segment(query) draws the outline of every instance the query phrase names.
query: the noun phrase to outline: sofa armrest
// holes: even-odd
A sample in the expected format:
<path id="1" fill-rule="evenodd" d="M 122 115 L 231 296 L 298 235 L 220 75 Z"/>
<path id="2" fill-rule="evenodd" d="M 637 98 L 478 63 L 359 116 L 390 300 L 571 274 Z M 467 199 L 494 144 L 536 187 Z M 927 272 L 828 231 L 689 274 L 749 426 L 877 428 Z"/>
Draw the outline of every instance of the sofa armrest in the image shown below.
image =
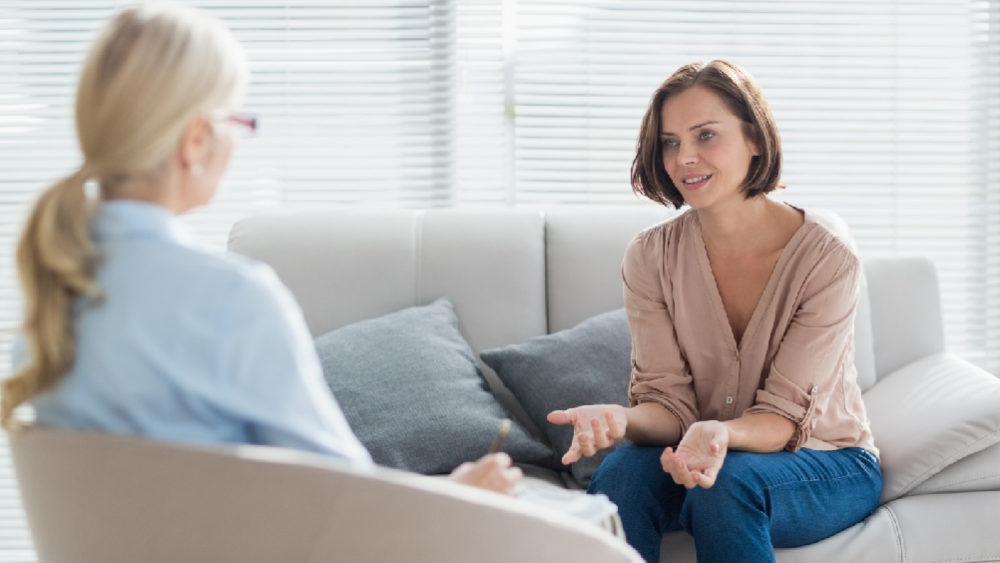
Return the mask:
<path id="1" fill-rule="evenodd" d="M 915 258 L 867 259 L 864 264 L 870 299 L 871 323 L 877 377 L 883 377 L 917 360 L 944 351 L 943 324 L 937 279 L 933 263 L 926 258 Z"/>
<path id="2" fill-rule="evenodd" d="M 938 354 L 910 364 L 879 381 L 864 397 L 876 445 L 880 449 L 883 477 L 882 503 L 888 502 L 907 493 L 946 467 L 968 456 L 1000 442 L 1000 380 L 981 369 L 951 354 Z"/>
<path id="3" fill-rule="evenodd" d="M 994 491 L 1000 491 L 1000 442 L 967 457 L 943 469 L 912 490 L 910 494 L 929 494 L 959 492 Z"/>

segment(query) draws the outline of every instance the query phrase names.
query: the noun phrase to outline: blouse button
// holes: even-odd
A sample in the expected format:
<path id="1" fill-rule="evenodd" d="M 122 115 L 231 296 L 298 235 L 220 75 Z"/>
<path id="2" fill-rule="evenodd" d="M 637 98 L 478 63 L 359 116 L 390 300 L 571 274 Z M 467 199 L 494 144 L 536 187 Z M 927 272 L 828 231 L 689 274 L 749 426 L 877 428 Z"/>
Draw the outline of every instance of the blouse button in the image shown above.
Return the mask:
<path id="1" fill-rule="evenodd" d="M 732 396 L 727 396 L 725 400 L 726 404 L 729 405 L 733 404 L 734 400 Z"/>

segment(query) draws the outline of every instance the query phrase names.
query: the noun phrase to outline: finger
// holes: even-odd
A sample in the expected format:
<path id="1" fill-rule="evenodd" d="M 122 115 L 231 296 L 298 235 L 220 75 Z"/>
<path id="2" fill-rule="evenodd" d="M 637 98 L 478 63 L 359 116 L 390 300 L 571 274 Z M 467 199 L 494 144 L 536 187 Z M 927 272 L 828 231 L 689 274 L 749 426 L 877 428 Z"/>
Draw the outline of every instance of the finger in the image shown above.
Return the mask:
<path id="1" fill-rule="evenodd" d="M 523 477 L 523 470 L 519 467 L 515 466 L 509 468 L 505 470 L 505 474 L 507 475 L 508 479 L 515 482 L 520 481 Z"/>
<path id="2" fill-rule="evenodd" d="M 678 474 L 675 478 L 684 486 L 689 489 L 696 487 L 697 483 L 695 475 L 684 463 L 678 471 Z"/>
<path id="3" fill-rule="evenodd" d="M 668 472 L 676 483 L 690 489 L 696 485 L 692 475 L 685 462 L 682 458 L 675 454 L 671 448 L 666 448 L 661 458 L 665 471 Z"/>
<path id="4" fill-rule="evenodd" d="M 581 453 L 585 456 L 589 457 L 594 455 L 596 452 L 594 445 L 594 438 L 592 434 L 588 433 L 578 433 Z"/>
<path id="5" fill-rule="evenodd" d="M 667 446 L 661 456 L 661 463 L 672 469 L 681 467 L 683 462 L 682 458 L 671 448 Z"/>
<path id="6" fill-rule="evenodd" d="M 564 410 L 556 410 L 548 413 L 547 418 L 548 421 L 555 424 L 566 424 L 572 422 L 572 418 L 568 412 Z"/>
<path id="7" fill-rule="evenodd" d="M 681 474 L 681 460 L 676 455 L 670 447 L 666 448 L 661 456 L 661 464 L 665 472 L 671 475 L 678 484 L 683 484 L 679 481 Z"/>
<path id="8" fill-rule="evenodd" d="M 518 467 L 513 467 L 506 469 L 500 474 L 501 480 L 498 484 L 497 489 L 504 494 L 513 495 L 517 486 L 523 477 L 523 471 Z"/>
<path id="9" fill-rule="evenodd" d="M 666 447 L 661 455 L 661 465 L 666 473 L 670 473 L 675 464 L 675 460 L 672 448 Z"/>
<path id="10" fill-rule="evenodd" d="M 593 417 L 590 422 L 594 440 L 594 445 L 596 449 L 602 449 L 610 446 L 610 441 L 607 435 L 607 429 L 602 424 L 599 418 Z"/>
<path id="11" fill-rule="evenodd" d="M 569 465 L 579 460 L 581 456 L 581 452 L 577 438 L 575 435 L 571 446 L 561 460 L 564 465 Z"/>
<path id="12" fill-rule="evenodd" d="M 486 459 L 498 467 L 504 469 L 512 466 L 513 461 L 509 454 L 505 452 L 498 452 L 493 454 L 489 454 L 483 458 Z"/>
<path id="13" fill-rule="evenodd" d="M 715 479 L 706 473 L 699 472 L 694 474 L 694 478 L 697 484 L 702 487 L 706 489 L 710 488 L 714 485 Z"/>
<path id="14" fill-rule="evenodd" d="M 620 427 L 612 412 L 609 410 L 605 412 L 605 417 L 607 422 L 608 430 L 610 437 L 614 442 L 624 437 L 624 431 Z"/>

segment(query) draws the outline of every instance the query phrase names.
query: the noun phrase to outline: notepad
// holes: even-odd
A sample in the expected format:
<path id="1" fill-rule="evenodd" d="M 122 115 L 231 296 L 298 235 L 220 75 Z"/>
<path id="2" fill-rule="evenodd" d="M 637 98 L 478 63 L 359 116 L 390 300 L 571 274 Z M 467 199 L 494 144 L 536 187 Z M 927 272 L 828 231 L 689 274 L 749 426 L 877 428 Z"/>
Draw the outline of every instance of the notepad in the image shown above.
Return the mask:
<path id="1" fill-rule="evenodd" d="M 549 510 L 567 515 L 603 529 L 624 541 L 625 537 L 616 505 L 603 494 L 587 494 L 577 490 L 562 489 L 543 482 L 526 479 L 520 483 L 517 496 L 518 500 L 534 505 L 543 507 Z"/>

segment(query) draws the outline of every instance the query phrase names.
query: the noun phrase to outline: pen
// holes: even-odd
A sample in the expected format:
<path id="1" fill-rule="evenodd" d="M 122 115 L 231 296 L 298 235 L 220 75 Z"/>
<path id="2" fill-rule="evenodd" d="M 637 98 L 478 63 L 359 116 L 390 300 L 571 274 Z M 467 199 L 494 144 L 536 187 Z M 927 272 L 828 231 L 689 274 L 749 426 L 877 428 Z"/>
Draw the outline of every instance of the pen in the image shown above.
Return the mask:
<path id="1" fill-rule="evenodd" d="M 501 422 L 497 435 L 492 444 L 489 450 L 490 454 L 496 453 L 500 451 L 502 444 L 510 429 L 511 425 L 511 421 L 505 418 Z"/>

